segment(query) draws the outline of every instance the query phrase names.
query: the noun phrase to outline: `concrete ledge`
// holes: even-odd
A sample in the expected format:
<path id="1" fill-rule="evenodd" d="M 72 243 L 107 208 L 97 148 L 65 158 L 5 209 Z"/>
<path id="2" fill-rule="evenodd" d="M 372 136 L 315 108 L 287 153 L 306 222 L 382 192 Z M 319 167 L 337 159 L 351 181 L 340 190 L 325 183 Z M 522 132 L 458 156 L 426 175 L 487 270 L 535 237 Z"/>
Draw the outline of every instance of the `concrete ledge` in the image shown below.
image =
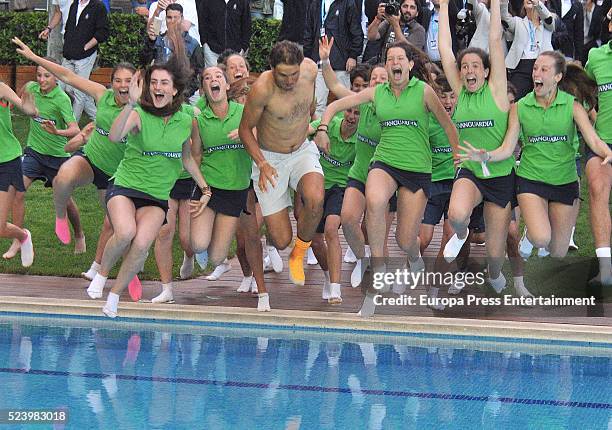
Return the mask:
<path id="1" fill-rule="evenodd" d="M 366 320 L 353 314 L 307 311 L 277 310 L 267 313 L 261 313 L 249 308 L 182 305 L 156 305 L 149 303 L 120 302 L 118 319 L 113 320 L 103 317 L 101 310 L 103 301 L 92 301 L 2 296 L 0 300 L 1 312 L 17 312 L 63 316 L 97 317 L 96 326 L 121 329 L 141 327 L 145 329 L 180 332 L 182 326 L 187 326 L 192 333 L 197 322 L 266 325 L 265 330 L 275 326 L 286 332 L 294 328 L 332 329 L 332 333 L 318 332 L 307 333 L 319 338 L 334 336 L 333 331 L 340 330 L 351 331 L 342 334 L 343 340 L 366 339 L 371 342 L 378 335 L 387 339 L 382 343 L 389 343 L 389 336 L 405 334 L 420 336 L 420 344 L 441 345 L 465 344 L 475 342 L 481 347 L 486 343 L 496 344 L 496 338 L 514 346 L 523 339 L 546 341 L 557 341 L 580 342 L 579 349 L 584 352 L 585 343 L 597 343 L 593 348 L 608 350 L 604 355 L 612 354 L 612 327 L 562 324 L 425 317 L 376 316 Z M 424 335 L 451 336 L 482 336 L 483 340 L 465 339 L 425 339 Z M 540 342 L 531 346 L 540 352 L 543 346 L 566 349 L 572 345 L 544 345 Z M 209 333 L 212 327 L 206 327 L 201 331 Z M 141 318 L 148 321 L 133 321 Z M 22 317 L 12 317 L 23 321 Z"/>

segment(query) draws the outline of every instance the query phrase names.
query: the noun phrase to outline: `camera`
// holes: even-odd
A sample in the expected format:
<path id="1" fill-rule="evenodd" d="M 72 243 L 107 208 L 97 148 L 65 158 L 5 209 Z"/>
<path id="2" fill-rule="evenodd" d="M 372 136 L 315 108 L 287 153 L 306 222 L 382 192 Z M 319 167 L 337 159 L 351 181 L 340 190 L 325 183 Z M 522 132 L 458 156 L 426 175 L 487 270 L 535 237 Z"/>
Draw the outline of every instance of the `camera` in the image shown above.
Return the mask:
<path id="1" fill-rule="evenodd" d="M 466 8 L 460 10 L 457 15 L 456 29 L 456 33 L 459 44 L 459 49 L 467 48 L 469 45 L 469 43 L 476 30 L 476 23 L 475 18 L 473 12 L 473 6 L 468 3 Z"/>
<path id="2" fill-rule="evenodd" d="M 385 4 L 385 14 L 392 16 L 398 15 L 400 10 L 400 5 L 398 1 L 396 1 L 392 0 Z"/>

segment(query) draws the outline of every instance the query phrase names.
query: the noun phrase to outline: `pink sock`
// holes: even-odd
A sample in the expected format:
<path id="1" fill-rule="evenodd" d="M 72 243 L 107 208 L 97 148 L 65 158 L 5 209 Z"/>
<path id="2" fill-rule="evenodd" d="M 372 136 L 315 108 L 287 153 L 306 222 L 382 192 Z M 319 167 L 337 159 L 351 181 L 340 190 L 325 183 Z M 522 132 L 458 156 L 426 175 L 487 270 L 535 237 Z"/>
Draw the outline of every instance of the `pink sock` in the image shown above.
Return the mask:
<path id="1" fill-rule="evenodd" d="M 123 363 L 124 367 L 127 363 L 134 364 L 136 361 L 140 350 L 141 344 L 141 339 L 139 335 L 135 333 L 130 338 L 128 342 L 127 351 Z"/>
<path id="2" fill-rule="evenodd" d="M 142 296 L 142 285 L 137 275 L 130 281 L 128 285 L 128 289 L 130 296 L 134 302 L 136 302 L 140 300 Z"/>
<path id="3" fill-rule="evenodd" d="M 68 223 L 67 217 L 63 218 L 57 218 L 56 216 L 55 231 L 57 236 L 60 241 L 64 244 L 69 244 L 71 240 L 71 236 L 70 229 Z"/>

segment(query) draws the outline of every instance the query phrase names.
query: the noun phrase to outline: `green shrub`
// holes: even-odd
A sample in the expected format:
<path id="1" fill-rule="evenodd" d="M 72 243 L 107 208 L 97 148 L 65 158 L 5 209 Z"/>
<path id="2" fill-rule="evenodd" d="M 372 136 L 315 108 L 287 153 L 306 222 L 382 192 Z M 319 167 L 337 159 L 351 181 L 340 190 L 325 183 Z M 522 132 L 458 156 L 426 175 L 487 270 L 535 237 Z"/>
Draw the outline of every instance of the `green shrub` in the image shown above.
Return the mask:
<path id="1" fill-rule="evenodd" d="M 134 14 L 113 13 L 109 15 L 110 25 L 110 35 L 107 41 L 99 46 L 99 67 L 113 67 L 117 62 L 128 61 L 137 66 L 141 66 L 141 54 L 146 25 L 146 21 L 141 17 Z M 42 56 L 46 55 L 46 41 L 38 39 L 39 32 L 47 26 L 48 18 L 47 12 L 1 12 L 0 17 L 0 64 L 28 64 L 27 60 L 16 53 L 15 45 L 10 42 L 12 37 L 17 36 L 37 54 Z"/>
<path id="2" fill-rule="evenodd" d="M 252 72 L 260 73 L 269 69 L 269 63 L 268 59 L 271 48 L 276 42 L 280 28 L 280 21 L 271 19 L 255 19 L 252 23 L 252 33 L 250 46 L 248 54 L 248 58 Z"/>

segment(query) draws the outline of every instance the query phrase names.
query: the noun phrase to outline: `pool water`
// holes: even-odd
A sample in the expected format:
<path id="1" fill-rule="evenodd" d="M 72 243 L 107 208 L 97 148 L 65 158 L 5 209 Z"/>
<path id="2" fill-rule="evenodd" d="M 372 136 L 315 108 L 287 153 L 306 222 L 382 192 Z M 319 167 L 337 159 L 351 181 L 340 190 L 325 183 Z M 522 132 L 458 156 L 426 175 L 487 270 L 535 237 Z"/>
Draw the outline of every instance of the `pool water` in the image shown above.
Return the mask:
<path id="1" fill-rule="evenodd" d="M 20 428 L 121 429 L 383 429 L 425 428 L 432 429 L 572 428 L 612 429 L 612 348 L 602 347 L 596 356 L 567 354 L 558 355 L 501 343 L 482 351 L 472 339 L 470 349 L 453 339 L 431 342 L 422 338 L 378 336 L 370 343 L 364 335 L 353 341 L 350 335 L 264 330 L 243 330 L 200 327 L 184 334 L 178 324 L 154 332 L 145 325 L 124 329 L 127 325 L 101 324 L 84 320 L 62 325 L 65 320 L 48 319 L 26 324 L 0 317 L 0 410 L 19 408 L 69 410 L 68 424 L 29 425 Z M 0 429 L 21 427 L 0 425 Z"/>

